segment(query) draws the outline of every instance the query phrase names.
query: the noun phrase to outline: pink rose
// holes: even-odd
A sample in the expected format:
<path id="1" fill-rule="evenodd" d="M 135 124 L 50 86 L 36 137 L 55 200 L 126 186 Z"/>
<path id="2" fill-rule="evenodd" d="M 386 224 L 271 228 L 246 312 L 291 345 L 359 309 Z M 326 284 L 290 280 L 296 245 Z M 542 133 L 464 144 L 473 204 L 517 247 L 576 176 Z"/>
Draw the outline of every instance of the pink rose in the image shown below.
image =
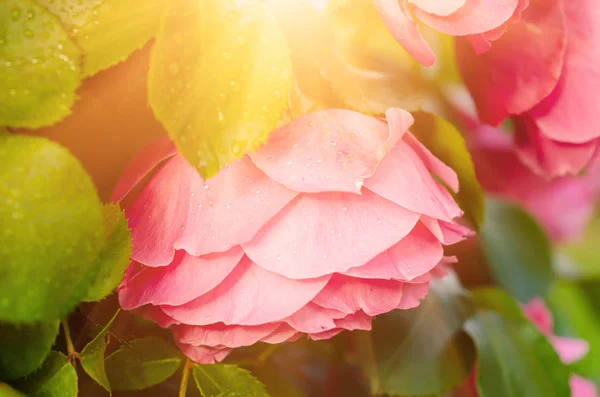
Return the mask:
<path id="1" fill-rule="evenodd" d="M 520 161 L 514 150 L 512 139 L 509 133 L 499 128 L 479 124 L 473 120 L 467 120 L 468 127 L 466 132 L 469 149 L 473 159 L 478 180 L 487 193 L 510 201 L 528 210 L 538 221 L 552 240 L 559 242 L 579 239 L 594 213 L 596 201 L 600 196 L 600 167 L 591 168 L 586 175 L 558 177 L 552 180 L 548 180 L 534 173 Z"/>
<path id="2" fill-rule="evenodd" d="M 431 66 L 435 61 L 435 55 L 420 33 L 415 17 L 421 22 L 447 35 L 469 37 L 476 49 L 489 48 L 489 42 L 497 38 L 503 34 L 506 26 L 516 19 L 520 18 L 520 12 L 527 6 L 528 0 L 373 0 L 376 8 L 385 24 L 396 39 L 416 60 L 426 66 Z"/>
<path id="3" fill-rule="evenodd" d="M 486 124 L 497 125 L 508 116 L 514 116 L 518 155 L 533 171 L 546 177 L 553 177 L 569 174 L 576 174 L 588 166 L 598 154 L 600 142 L 600 75 L 597 66 L 600 62 L 600 33 L 597 27 L 600 22 L 600 9 L 594 0 L 530 0 L 529 7 L 522 11 L 521 18 L 508 26 L 506 32 L 498 38 L 487 52 L 481 55 L 475 55 L 466 40 L 457 40 L 457 55 L 462 76 L 475 101 L 480 119 Z"/>
<path id="4" fill-rule="evenodd" d="M 524 313 L 529 319 L 548 339 L 555 349 L 561 359 L 564 363 L 569 364 L 577 361 L 587 354 L 589 347 L 586 341 L 577 339 L 561 337 L 554 335 L 552 329 L 553 325 L 552 316 L 550 312 L 540 298 L 536 298 L 531 300 L 528 304 L 524 306 Z M 598 397 L 598 392 L 593 382 L 573 374 L 570 379 L 571 393 L 571 397 Z"/>
<path id="5" fill-rule="evenodd" d="M 153 142 L 130 162 L 114 192 L 113 200 L 120 201 L 145 179 L 139 194 L 126 209 L 134 245 L 132 262 L 119 289 L 120 306 L 152 318 L 163 327 L 172 327 L 175 339 L 187 355 L 198 362 L 207 363 L 223 359 L 231 349 L 259 342 L 280 343 L 306 334 L 313 339 L 327 339 L 343 330 L 370 329 L 372 317 L 392 310 L 414 308 L 427 293 L 430 278 L 444 271 L 437 265 L 451 259 L 443 257 L 443 245 L 461 241 L 470 231 L 454 221 L 463 214 L 449 193 L 431 174 L 458 190 L 457 175 L 419 143 L 408 130 L 414 121 L 408 111 L 389 109 L 386 122 L 348 110 L 333 110 L 309 114 L 273 132 L 267 145 L 222 170 L 216 177 L 205 182 L 165 137 Z"/>

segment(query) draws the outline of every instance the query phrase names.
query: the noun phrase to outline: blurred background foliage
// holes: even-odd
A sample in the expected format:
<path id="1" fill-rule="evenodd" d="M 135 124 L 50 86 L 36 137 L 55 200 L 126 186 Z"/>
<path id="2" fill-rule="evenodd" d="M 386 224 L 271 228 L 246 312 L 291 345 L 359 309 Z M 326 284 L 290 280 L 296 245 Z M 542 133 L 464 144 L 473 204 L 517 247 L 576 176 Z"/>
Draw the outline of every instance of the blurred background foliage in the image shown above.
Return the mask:
<path id="1" fill-rule="evenodd" d="M 288 2 L 272 9 L 281 29 L 270 27 L 268 52 L 244 55 L 246 61 L 283 68 L 272 88 L 278 99 L 266 96 L 246 109 L 242 103 L 226 109 L 227 124 L 220 123 L 219 89 L 204 90 L 224 67 L 227 79 L 251 88 L 257 84 L 240 68 L 229 68 L 230 57 L 217 55 L 231 38 L 246 31 L 248 20 L 265 18 L 259 9 L 237 16 L 235 6 L 206 0 L 217 21 L 222 15 L 231 22 L 214 26 L 223 42 L 203 56 L 206 41 L 178 43 L 194 23 L 206 19 L 199 4 L 167 0 L 172 20 L 164 16 L 164 1 L 74 0 L 5 0 L 0 3 L 0 73 L 0 126 L 0 174 L 0 396 L 175 396 L 186 390 L 188 396 L 364 396 L 385 395 L 410 397 L 475 396 L 475 387 L 483 397 L 511 395 L 507 388 L 527 391 L 527 396 L 569 396 L 567 380 L 571 371 L 600 383 L 600 210 L 579 242 L 553 245 L 533 217 L 521 208 L 495 198 L 484 199 L 454 113 L 448 103 L 448 94 L 460 81 L 453 53 L 453 39 L 423 27 L 423 31 L 439 59 L 433 68 L 421 68 L 392 38 L 368 0 L 329 1 L 327 15 L 319 14 L 301 2 Z M 205 153 L 203 159 L 187 156 L 203 175 L 212 175 L 225 163 L 262 143 L 272 128 L 313 110 L 341 106 L 377 116 L 392 105 L 418 112 L 414 133 L 428 148 L 458 171 L 462 188 L 457 200 L 480 234 L 449 249 L 460 260 L 446 278 L 437 281 L 418 309 L 381 315 L 373 323 L 373 332 L 345 332 L 329 341 L 312 342 L 305 340 L 275 346 L 260 344 L 234 351 L 222 364 L 196 366 L 181 356 L 168 331 L 120 309 L 114 293 L 127 264 L 132 247 L 124 215 L 116 205 L 105 204 L 125 164 L 138 149 L 157 136 L 167 134 L 179 144 Z M 556 334 L 588 340 L 591 350 L 580 362 L 563 365 L 541 333 L 524 317 L 518 304 L 542 296 L 554 313 Z M 196 111 L 199 101 L 204 107 L 196 123 L 212 123 L 213 136 L 186 135 L 185 114 Z M 269 109 L 250 135 L 232 137 L 231 131 L 249 122 L 244 112 L 258 112 L 264 105 Z M 168 74 L 183 82 L 175 88 L 184 100 L 179 111 L 169 106 Z M 174 44 L 191 47 L 182 63 L 172 63 Z M 214 61 L 199 73 L 188 74 L 186 66 L 202 63 L 202 56 Z M 233 84 L 224 95 L 244 96 Z M 272 60 L 273 46 L 288 46 Z M 181 7 L 200 7 L 182 16 Z M 223 151 L 211 152 L 210 145 L 223 145 Z M 265 42 L 264 36 L 251 36 L 250 41 Z M 178 26 L 179 17 L 193 20 Z M 51 78 L 60 70 L 61 80 Z"/>

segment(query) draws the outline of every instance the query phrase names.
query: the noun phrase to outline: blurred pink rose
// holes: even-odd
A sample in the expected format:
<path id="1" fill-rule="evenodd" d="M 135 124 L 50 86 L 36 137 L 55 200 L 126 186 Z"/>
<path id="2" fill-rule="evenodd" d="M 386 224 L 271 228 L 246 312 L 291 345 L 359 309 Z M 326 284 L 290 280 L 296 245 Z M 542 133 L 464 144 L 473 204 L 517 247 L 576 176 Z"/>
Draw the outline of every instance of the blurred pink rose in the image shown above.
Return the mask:
<path id="1" fill-rule="evenodd" d="M 482 125 L 471 120 L 466 132 L 467 140 L 474 163 L 478 180 L 487 193 L 510 201 L 528 210 L 538 221 L 552 240 L 558 242 L 580 239 L 588 222 L 594 214 L 596 202 L 600 195 L 600 167 L 593 167 L 584 175 L 558 177 L 552 180 L 548 180 L 536 174 L 524 165 L 519 159 L 512 144 L 512 137 L 500 128 Z"/>
<path id="2" fill-rule="evenodd" d="M 457 40 L 457 55 L 462 76 L 475 101 L 480 120 L 486 124 L 497 125 L 508 116 L 514 116 L 518 155 L 533 171 L 546 177 L 552 177 L 578 173 L 589 165 L 593 158 L 598 156 L 600 141 L 600 73 L 597 67 L 600 62 L 600 31 L 596 28 L 600 22 L 600 8 L 595 0 L 530 0 L 530 4 L 521 14 L 521 18 L 507 26 L 506 31 L 483 55 L 474 54 L 467 40 Z"/>
<path id="3" fill-rule="evenodd" d="M 376 8 L 385 24 L 396 39 L 416 60 L 426 66 L 431 66 L 435 61 L 435 55 L 419 31 L 417 20 L 447 35 L 469 37 L 476 49 L 483 47 L 488 48 L 490 41 L 502 35 L 507 25 L 520 18 L 520 12 L 527 7 L 528 0 L 373 0 Z"/>
<path id="4" fill-rule="evenodd" d="M 583 340 L 561 337 L 554 335 L 552 330 L 553 326 L 553 322 L 551 313 L 540 298 L 534 298 L 523 308 L 525 314 L 529 319 L 548 339 L 555 349 L 561 359 L 565 364 L 569 364 L 578 361 L 587 354 L 589 347 L 587 342 Z M 571 397 L 598 397 L 598 392 L 593 382 L 573 374 L 570 379 L 571 393 Z"/>
<path id="5" fill-rule="evenodd" d="M 451 196 L 432 174 L 457 191 L 457 175 L 428 151 L 407 131 L 413 122 L 412 115 L 398 108 L 386 112 L 387 122 L 347 110 L 329 110 L 305 116 L 273 132 L 267 145 L 222 170 L 216 177 L 205 182 L 175 150 L 169 140 L 163 137 L 142 150 L 126 169 L 112 197 L 119 202 L 144 180 L 145 186 L 126 210 L 134 245 L 131 264 L 118 292 L 123 309 L 135 310 L 166 327 L 171 326 L 177 343 L 191 359 L 205 363 L 222 360 L 232 349 L 257 342 L 280 343 L 307 334 L 313 339 L 327 339 L 343 330 L 370 329 L 372 317 L 391 310 L 414 308 L 427 293 L 430 278 L 444 271 L 438 264 L 452 260 L 443 256 L 443 245 L 461 241 L 470 231 L 454 221 L 463 214 Z"/>

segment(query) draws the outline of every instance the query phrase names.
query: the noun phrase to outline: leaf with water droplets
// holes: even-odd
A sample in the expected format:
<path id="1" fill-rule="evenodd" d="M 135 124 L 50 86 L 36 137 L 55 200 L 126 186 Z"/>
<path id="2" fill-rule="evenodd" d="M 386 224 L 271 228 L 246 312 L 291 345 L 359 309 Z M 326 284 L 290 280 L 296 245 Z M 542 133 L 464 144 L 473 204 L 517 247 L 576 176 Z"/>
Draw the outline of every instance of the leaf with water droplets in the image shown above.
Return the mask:
<path id="1" fill-rule="evenodd" d="M 27 376 L 40 367 L 50 352 L 52 346 L 58 333 L 58 320 L 48 322 L 24 325 L 0 323 L 0 367 L 0 379 L 5 380 L 12 380 Z"/>
<path id="2" fill-rule="evenodd" d="M 0 3 L 0 124 L 16 127 L 35 128 L 55 123 L 70 114 L 70 108 L 76 97 L 75 92 L 80 83 L 80 63 L 81 51 L 75 44 L 56 17 L 32 0 L 5 0 Z"/>
<path id="3" fill-rule="evenodd" d="M 16 385 L 30 397 L 76 397 L 78 393 L 78 383 L 76 370 L 64 354 L 56 351 L 52 351 L 45 361 L 41 368 L 26 378 L 19 381 Z"/>
<path id="4" fill-rule="evenodd" d="M 46 139 L 12 134 L 0 134 L 0 234 L 0 320 L 12 322 L 31 322 L 55 319 L 64 316 L 78 304 L 97 272 L 94 261 L 103 243 L 103 228 L 101 205 L 91 180 L 79 162 L 63 147 Z"/>
<path id="5" fill-rule="evenodd" d="M 131 234 L 123 211 L 115 204 L 108 204 L 103 207 L 105 238 L 105 243 L 97 258 L 94 266 L 98 269 L 98 273 L 93 283 L 88 290 L 83 300 L 86 301 L 97 301 L 102 299 L 111 293 L 117 286 L 124 276 L 124 272 L 130 262 L 130 257 L 132 249 L 132 245 Z"/>
<path id="6" fill-rule="evenodd" d="M 155 34 L 158 29 L 160 19 L 164 6 L 164 0 L 105 0 L 95 8 L 86 23 L 80 26 L 75 37 L 77 44 L 84 50 L 85 56 L 83 67 L 83 75 L 87 77 L 124 60 L 134 51 L 143 47 Z"/>
<path id="7" fill-rule="evenodd" d="M 234 365 L 214 364 L 209 365 L 196 365 L 193 369 L 193 376 L 199 391 L 203 397 L 239 396 L 264 397 L 268 397 L 263 384 L 259 381 L 248 371 Z"/>
<path id="8" fill-rule="evenodd" d="M 105 362 L 107 377 L 113 390 L 141 390 L 162 382 L 171 376 L 179 367 L 181 363 L 181 358 L 178 351 L 161 339 L 149 337 L 142 339 L 136 339 L 122 346 L 108 357 Z"/>
<path id="9" fill-rule="evenodd" d="M 85 372 L 100 385 L 108 391 L 111 392 L 111 390 L 105 367 L 105 359 L 104 354 L 108 343 L 106 339 L 107 332 L 119 313 L 119 310 L 95 337 L 85 346 L 81 352 L 81 364 Z"/>
<path id="10" fill-rule="evenodd" d="M 105 0 L 37 0 L 37 2 L 43 6 L 58 17 L 59 17 L 61 21 L 73 34 L 77 34 L 77 29 L 89 20 L 95 7 L 102 3 Z"/>
<path id="11" fill-rule="evenodd" d="M 483 223 L 485 207 L 483 190 L 476 177 L 473 163 L 464 139 L 454 125 L 442 118 L 433 114 L 418 111 L 415 115 L 415 123 L 411 129 L 411 131 L 423 145 L 437 157 L 456 172 L 459 182 L 459 190 L 455 198 L 467 218 L 476 229 Z"/>
<path id="12" fill-rule="evenodd" d="M 186 0 L 167 0 L 162 23 L 153 48 L 149 76 L 149 102 L 156 116 L 163 124 L 185 158 L 205 177 L 212 177 L 221 167 L 255 148 L 265 141 L 287 107 L 292 78 L 289 50 L 282 32 L 268 7 L 258 1 L 229 2 L 214 0 L 190 2 Z"/>

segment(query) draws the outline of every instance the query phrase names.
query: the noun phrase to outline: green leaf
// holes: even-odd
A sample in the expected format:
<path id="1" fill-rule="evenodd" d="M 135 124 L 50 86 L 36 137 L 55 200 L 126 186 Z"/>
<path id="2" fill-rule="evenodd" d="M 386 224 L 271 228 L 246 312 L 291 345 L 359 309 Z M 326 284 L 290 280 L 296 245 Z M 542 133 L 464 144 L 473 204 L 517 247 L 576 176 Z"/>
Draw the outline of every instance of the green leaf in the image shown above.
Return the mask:
<path id="1" fill-rule="evenodd" d="M 18 135 L 6 134 L 0 136 L 0 206 L 0 282 L 0 320 L 12 322 L 34 322 L 54 319 L 63 317 L 78 304 L 95 275 L 94 260 L 103 242 L 103 228 L 101 206 L 92 181 L 79 162 L 63 147 L 46 139 Z"/>
<path id="2" fill-rule="evenodd" d="M 487 199 L 486 220 L 480 232 L 484 253 L 490 265 L 496 280 L 499 284 L 520 301 L 524 303 L 535 297 L 544 297 L 553 279 L 551 246 L 547 237 L 541 228 L 530 215 L 514 205 L 495 199 Z"/>
<path id="3" fill-rule="evenodd" d="M 374 367 L 366 368 L 374 394 L 406 395 L 425 396 L 443 393 L 451 390 L 465 379 L 470 372 L 475 358 L 473 344 L 462 330 L 463 322 L 472 314 L 472 307 L 467 294 L 458 283 L 456 277 L 452 275 L 440 280 L 433 282 L 429 294 L 419 307 L 413 310 L 395 311 L 379 316 L 373 320 L 373 329 L 371 333 L 354 333 L 362 338 L 363 364 L 371 362 Z M 365 348 L 364 338 L 369 338 L 371 346 Z"/>
<path id="4" fill-rule="evenodd" d="M 156 117 L 162 123 L 184 157 L 206 178 L 213 176 L 222 167 L 263 143 L 288 106 L 288 95 L 292 84 L 291 61 L 286 41 L 269 8 L 257 1 L 233 2 L 218 0 L 195 1 L 179 0 L 167 0 L 165 12 L 152 52 L 149 76 L 149 101 Z"/>
<path id="5" fill-rule="evenodd" d="M 81 364 L 85 372 L 94 380 L 105 389 L 110 392 L 111 390 L 105 367 L 105 352 L 108 342 L 106 339 L 107 333 L 110 327 L 120 312 L 118 310 L 115 314 L 102 330 L 85 346 L 81 352 Z"/>
<path id="6" fill-rule="evenodd" d="M 10 386 L 7 384 L 0 382 L 0 396 L 5 397 L 26 397 L 25 395 L 14 389 Z"/>
<path id="7" fill-rule="evenodd" d="M 29 397 L 76 397 L 78 392 L 77 374 L 75 368 L 67 361 L 67 357 L 60 352 L 52 351 L 40 369 L 20 382 L 17 386 L 21 385 L 20 389 L 24 391 Z"/>
<path id="8" fill-rule="evenodd" d="M 70 113 L 70 108 L 76 97 L 75 92 L 80 83 L 80 50 L 70 39 L 60 22 L 44 8 L 31 0 L 5 0 L 0 3 L 0 60 L 0 106 L 0 124 L 15 127 L 37 128 L 57 122 Z"/>
<path id="9" fill-rule="evenodd" d="M 124 272 L 130 262 L 132 246 L 131 234 L 123 211 L 115 204 L 107 204 L 103 206 L 105 238 L 105 244 L 96 260 L 95 266 L 99 271 L 94 282 L 88 290 L 84 299 L 86 301 L 94 301 L 101 300 L 112 292 L 118 285 L 124 276 Z"/>
<path id="10" fill-rule="evenodd" d="M 215 364 L 210 365 L 196 365 L 193 369 L 193 377 L 200 392 L 203 397 L 232 397 L 237 396 L 260 397 L 268 397 L 263 385 L 246 370 L 233 365 Z"/>
<path id="11" fill-rule="evenodd" d="M 591 302 L 580 286 L 573 282 L 560 280 L 554 283 L 548 296 L 547 302 L 554 315 L 555 332 L 559 335 L 582 339 L 589 343 L 589 353 L 571 366 L 580 375 L 600 383 L 600 318 L 596 313 L 598 302 Z"/>
<path id="12" fill-rule="evenodd" d="M 112 390 L 141 390 L 162 382 L 171 376 L 179 367 L 181 363 L 181 358 L 178 351 L 161 339 L 151 338 L 144 338 L 132 341 L 122 346 L 108 357 L 105 362 L 106 373 Z"/>
<path id="13" fill-rule="evenodd" d="M 529 322 L 525 320 L 515 320 L 490 311 L 479 312 L 465 324 L 465 329 L 473 339 L 477 347 L 478 353 L 477 376 L 477 387 L 480 397 L 497 397 L 516 396 L 539 397 L 570 397 L 568 368 L 562 363 L 553 348 L 543 335 Z"/>
<path id="14" fill-rule="evenodd" d="M 506 317 L 512 318 L 516 320 L 527 320 L 521 308 L 514 298 L 501 289 L 488 287 L 471 290 L 471 298 L 478 310 L 494 311 Z"/>
<path id="15" fill-rule="evenodd" d="M 58 328 L 59 322 L 57 320 L 45 323 L 39 323 L 31 325 L 23 325 L 0 323 L 0 380 L 12 380 L 27 376 L 33 372 L 41 366 L 48 355 L 58 334 Z"/>
<path id="16" fill-rule="evenodd" d="M 485 207 L 483 191 L 476 177 L 473 163 L 464 139 L 456 128 L 449 122 L 439 117 L 428 113 L 420 112 L 415 114 L 415 123 L 411 131 L 423 145 L 427 147 L 432 153 L 457 173 L 459 182 L 459 191 L 455 198 L 469 221 L 478 229 L 483 222 Z"/>
<path id="17" fill-rule="evenodd" d="M 83 75 L 87 77 L 112 66 L 124 60 L 134 51 L 143 47 L 157 32 L 161 14 L 164 8 L 164 0 L 105 0 L 94 9 L 92 14 L 85 23 L 81 25 L 75 37 L 77 44 L 84 50 L 85 56 L 83 67 Z"/>
<path id="18" fill-rule="evenodd" d="M 38 0 L 36 1 L 58 17 L 65 26 L 69 29 L 71 34 L 76 35 L 78 31 L 77 29 L 88 21 L 91 17 L 95 7 L 102 3 L 104 0 Z"/>

